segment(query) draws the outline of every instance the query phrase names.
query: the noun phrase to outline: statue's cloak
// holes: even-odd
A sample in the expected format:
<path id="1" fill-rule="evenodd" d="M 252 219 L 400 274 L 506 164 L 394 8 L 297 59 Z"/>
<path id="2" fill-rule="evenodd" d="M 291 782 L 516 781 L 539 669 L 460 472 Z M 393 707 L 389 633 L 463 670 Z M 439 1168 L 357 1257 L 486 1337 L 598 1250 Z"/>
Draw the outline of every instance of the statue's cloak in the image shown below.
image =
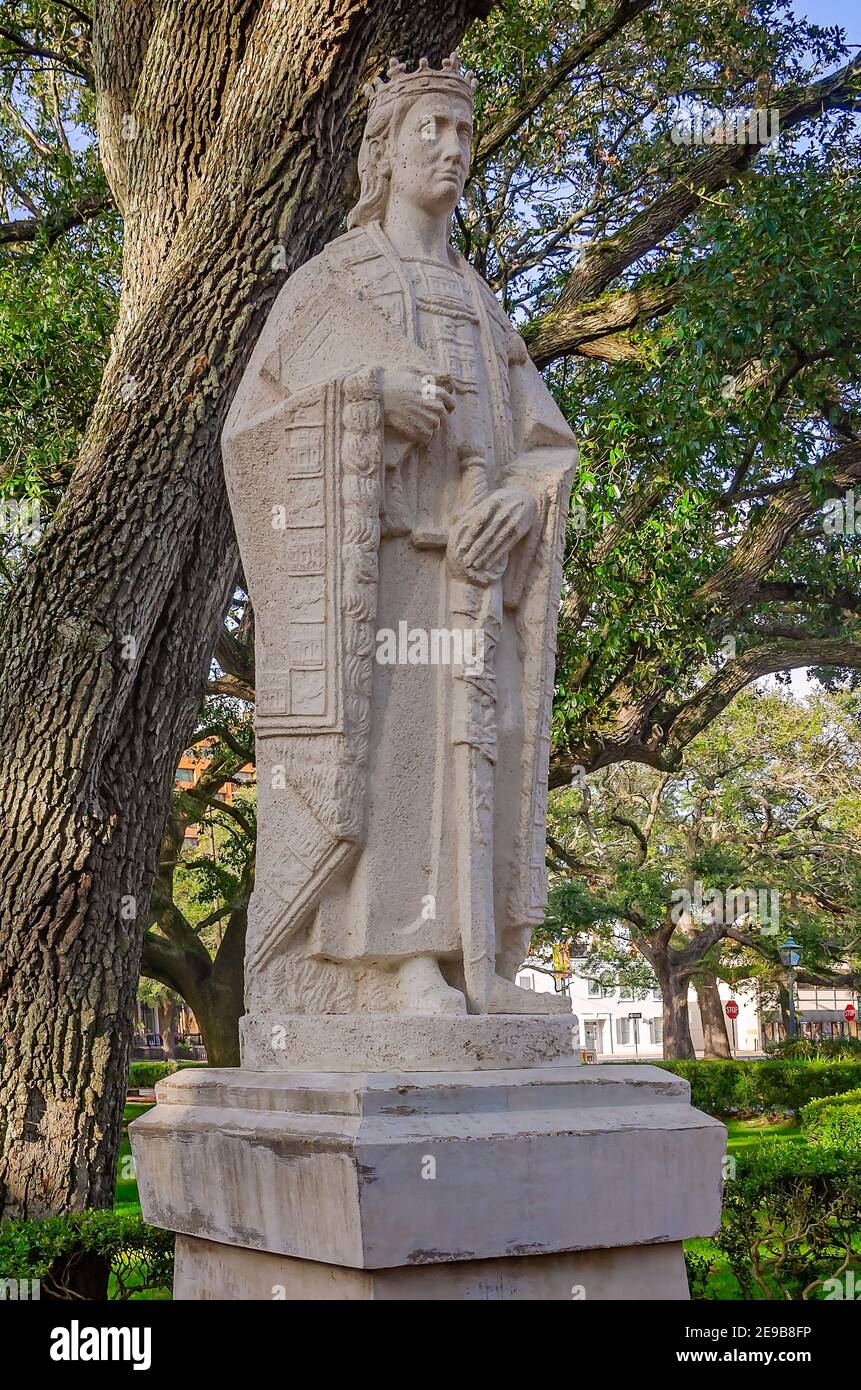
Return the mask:
<path id="1" fill-rule="evenodd" d="M 290 278 L 279 295 L 238 391 L 223 438 L 226 479 L 257 628 L 257 720 L 260 821 L 267 826 L 249 918 L 247 965 L 256 967 L 286 947 L 308 921 L 334 876 L 345 873 L 363 843 L 381 528 L 392 505 L 382 404 L 383 372 L 411 368 L 432 379 L 447 377 L 450 368 L 420 345 L 415 294 L 398 256 L 377 223 L 342 236 Z M 473 296 L 490 387 L 496 485 L 515 483 L 530 490 L 538 503 L 538 524 L 512 554 L 504 582 L 504 602 L 516 620 L 526 732 L 502 929 L 520 933 L 524 952 L 531 927 L 541 921 L 546 900 L 545 831 L 549 730 L 565 518 L 576 447 L 572 434 L 492 293 L 471 267 L 451 253 Z"/>

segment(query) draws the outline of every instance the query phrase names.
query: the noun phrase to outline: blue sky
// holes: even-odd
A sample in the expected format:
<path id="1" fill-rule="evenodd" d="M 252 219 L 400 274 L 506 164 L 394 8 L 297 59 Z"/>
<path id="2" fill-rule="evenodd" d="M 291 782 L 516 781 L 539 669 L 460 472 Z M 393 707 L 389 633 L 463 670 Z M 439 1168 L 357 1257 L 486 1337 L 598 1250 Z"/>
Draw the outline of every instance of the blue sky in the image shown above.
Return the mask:
<path id="1" fill-rule="evenodd" d="M 858 0 L 798 0 L 793 6 L 794 13 L 800 17 L 805 17 L 821 26 L 840 25 L 846 29 L 848 42 L 861 43 L 861 15 L 859 11 Z"/>

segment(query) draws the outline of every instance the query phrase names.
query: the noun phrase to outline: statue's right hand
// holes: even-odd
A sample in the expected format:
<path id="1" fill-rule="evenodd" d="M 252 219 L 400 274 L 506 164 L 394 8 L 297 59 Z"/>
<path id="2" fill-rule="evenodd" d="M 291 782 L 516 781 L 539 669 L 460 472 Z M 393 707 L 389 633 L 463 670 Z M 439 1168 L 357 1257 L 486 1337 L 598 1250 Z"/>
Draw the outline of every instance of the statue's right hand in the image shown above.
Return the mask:
<path id="1" fill-rule="evenodd" d="M 445 416 L 454 410 L 456 402 L 454 396 L 438 378 L 432 378 L 413 370 L 385 370 L 383 380 L 383 400 L 386 425 L 415 444 L 427 445 Z"/>

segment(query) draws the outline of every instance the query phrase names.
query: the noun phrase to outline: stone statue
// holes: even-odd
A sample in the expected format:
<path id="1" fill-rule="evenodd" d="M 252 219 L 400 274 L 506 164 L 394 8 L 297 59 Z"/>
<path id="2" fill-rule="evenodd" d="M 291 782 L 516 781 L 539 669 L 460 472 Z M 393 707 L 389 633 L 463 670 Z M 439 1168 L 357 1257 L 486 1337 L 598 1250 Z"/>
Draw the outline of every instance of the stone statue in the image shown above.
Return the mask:
<path id="1" fill-rule="evenodd" d="M 228 489 L 256 621 L 259 830 L 257 881 L 249 916 L 242 1064 L 260 1069 L 450 1063 L 419 1025 L 460 1030 L 461 1045 L 504 1066 L 511 1057 L 495 1032 L 476 1033 L 468 1021 L 503 1016 L 523 1035 L 527 1015 L 568 1012 L 569 1000 L 521 989 L 513 982 L 546 901 L 545 822 L 550 717 L 565 519 L 576 446 L 571 432 L 490 289 L 449 244 L 450 220 L 469 171 L 474 80 L 452 56 L 436 71 L 423 59 L 414 73 L 395 60 L 369 90 L 369 111 L 359 158 L 360 196 L 345 233 L 290 278 L 278 297 L 235 399 L 223 440 Z M 561 1053 L 559 1026 L 553 1047 L 542 1041 L 531 1061 Z M 411 1024 L 418 1043 L 402 1049 Z"/>
<path id="2" fill-rule="evenodd" d="M 362 191 L 347 232 L 285 283 L 244 377 L 223 438 L 228 487 L 257 624 L 259 833 L 258 877 L 249 917 L 241 1068 L 186 1069 L 158 1083 L 156 1106 L 129 1126 L 144 1220 L 177 1233 L 174 1299 L 388 1300 L 564 1300 L 579 1286 L 593 1299 L 687 1298 L 683 1241 L 718 1227 L 725 1128 L 690 1108 L 688 1083 L 650 1066 L 579 1066 L 569 1000 L 518 988 L 513 979 L 543 910 L 545 797 L 561 551 L 575 442 L 489 288 L 448 245 L 449 219 L 465 185 L 471 136 L 472 82 L 451 58 L 438 71 L 390 64 L 388 81 L 374 83 L 359 164 Z"/>

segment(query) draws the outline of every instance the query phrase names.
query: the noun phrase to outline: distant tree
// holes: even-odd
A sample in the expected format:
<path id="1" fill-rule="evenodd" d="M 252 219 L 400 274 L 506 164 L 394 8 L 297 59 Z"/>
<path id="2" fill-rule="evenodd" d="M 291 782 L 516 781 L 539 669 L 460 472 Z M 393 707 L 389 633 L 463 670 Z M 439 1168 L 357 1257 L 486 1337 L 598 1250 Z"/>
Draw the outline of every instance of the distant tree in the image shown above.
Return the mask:
<path id="1" fill-rule="evenodd" d="M 196 755 L 207 757 L 207 766 L 193 786 L 177 789 L 173 794 L 150 910 L 151 924 L 144 937 L 141 972 L 175 991 L 193 1009 L 211 1065 L 239 1066 L 238 1022 L 243 1009 L 243 966 L 248 904 L 253 887 L 256 839 L 256 800 L 253 786 L 227 803 L 223 798 L 225 785 L 234 781 L 240 769 L 254 762 L 254 740 L 250 720 L 224 701 L 208 701 L 196 738 Z M 194 826 L 198 830 L 198 852 L 184 855 L 185 831 Z"/>
<path id="2" fill-rule="evenodd" d="M 789 931 L 803 944 L 802 982 L 826 984 L 855 978 L 861 955 L 861 754 L 858 694 L 820 695 L 803 705 L 788 694 L 751 692 L 744 695 L 689 748 L 685 766 L 676 773 L 658 773 L 631 765 L 606 769 L 552 797 L 548 857 L 553 887 L 547 925 L 535 940 L 539 950 L 559 940 L 568 941 L 591 975 L 608 982 L 645 986 L 653 975 L 662 991 L 665 1053 L 669 1057 L 694 1056 L 688 1017 L 688 987 L 697 989 L 710 1055 L 729 1054 L 716 980 L 763 982 L 772 992 L 782 978 L 777 947 Z"/>

